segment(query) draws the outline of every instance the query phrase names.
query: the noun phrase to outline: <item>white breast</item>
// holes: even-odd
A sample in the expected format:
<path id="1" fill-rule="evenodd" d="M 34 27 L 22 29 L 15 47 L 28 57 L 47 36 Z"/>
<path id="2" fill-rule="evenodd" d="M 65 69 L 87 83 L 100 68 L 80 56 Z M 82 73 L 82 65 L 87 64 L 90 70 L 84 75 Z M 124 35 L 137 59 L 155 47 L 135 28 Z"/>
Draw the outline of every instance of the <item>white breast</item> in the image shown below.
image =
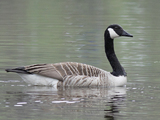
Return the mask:
<path id="1" fill-rule="evenodd" d="M 109 75 L 108 73 L 108 80 L 110 81 L 108 81 L 110 85 L 111 86 L 115 86 L 116 87 L 125 85 L 127 82 L 127 77 L 125 76 L 114 76 L 111 74 Z"/>

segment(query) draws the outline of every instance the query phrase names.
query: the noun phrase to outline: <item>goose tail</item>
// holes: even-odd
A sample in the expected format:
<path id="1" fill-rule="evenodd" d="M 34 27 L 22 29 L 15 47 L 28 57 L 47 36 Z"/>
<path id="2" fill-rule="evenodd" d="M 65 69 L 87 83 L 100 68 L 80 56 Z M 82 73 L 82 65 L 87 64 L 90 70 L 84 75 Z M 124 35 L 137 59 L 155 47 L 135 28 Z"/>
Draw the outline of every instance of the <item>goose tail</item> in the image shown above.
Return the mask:
<path id="1" fill-rule="evenodd" d="M 5 69 L 6 72 L 12 72 L 19 73 L 28 74 L 32 74 L 28 72 L 27 72 L 24 67 L 17 67 L 19 68 L 9 69 Z"/>

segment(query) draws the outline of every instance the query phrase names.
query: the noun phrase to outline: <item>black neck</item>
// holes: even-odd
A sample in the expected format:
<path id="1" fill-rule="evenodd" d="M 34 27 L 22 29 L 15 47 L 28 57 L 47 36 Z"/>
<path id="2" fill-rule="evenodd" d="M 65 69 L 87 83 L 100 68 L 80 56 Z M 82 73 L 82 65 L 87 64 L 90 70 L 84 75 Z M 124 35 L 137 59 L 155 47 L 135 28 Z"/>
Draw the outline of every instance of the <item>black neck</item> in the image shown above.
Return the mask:
<path id="1" fill-rule="evenodd" d="M 105 49 L 106 55 L 112 67 L 113 71 L 114 72 L 111 72 L 112 75 L 117 76 L 123 75 L 121 76 L 127 76 L 127 75 L 124 69 L 121 65 L 116 56 L 114 49 L 114 40 L 110 38 L 110 36 L 107 30 L 106 31 L 104 35 L 105 43 Z"/>

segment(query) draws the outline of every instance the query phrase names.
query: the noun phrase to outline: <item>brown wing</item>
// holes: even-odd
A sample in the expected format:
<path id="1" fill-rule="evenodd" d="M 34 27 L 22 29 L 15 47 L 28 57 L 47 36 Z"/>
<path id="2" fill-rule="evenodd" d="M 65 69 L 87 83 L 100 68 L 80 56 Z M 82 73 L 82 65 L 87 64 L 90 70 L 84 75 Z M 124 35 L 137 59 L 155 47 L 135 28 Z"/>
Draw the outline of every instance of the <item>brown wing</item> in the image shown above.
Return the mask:
<path id="1" fill-rule="evenodd" d="M 66 76 L 71 75 L 76 75 L 74 76 L 80 75 L 92 77 L 97 77 L 98 75 L 101 71 L 102 70 L 93 66 L 88 65 L 80 63 L 72 62 L 65 62 L 63 63 L 47 64 L 38 64 L 27 66 L 24 67 L 25 70 L 30 73 L 33 73 L 49 77 L 57 79 L 61 81 L 63 81 Z"/>

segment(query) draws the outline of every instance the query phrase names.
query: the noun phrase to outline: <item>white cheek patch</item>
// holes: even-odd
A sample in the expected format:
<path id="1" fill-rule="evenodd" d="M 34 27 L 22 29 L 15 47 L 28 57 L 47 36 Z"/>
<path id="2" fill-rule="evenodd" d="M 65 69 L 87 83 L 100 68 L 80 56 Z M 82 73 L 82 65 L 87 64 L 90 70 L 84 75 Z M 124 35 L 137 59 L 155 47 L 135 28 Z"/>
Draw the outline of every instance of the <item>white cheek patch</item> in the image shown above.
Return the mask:
<path id="1" fill-rule="evenodd" d="M 108 28 L 109 33 L 111 38 L 113 39 L 117 37 L 119 37 L 119 36 L 112 28 Z"/>

